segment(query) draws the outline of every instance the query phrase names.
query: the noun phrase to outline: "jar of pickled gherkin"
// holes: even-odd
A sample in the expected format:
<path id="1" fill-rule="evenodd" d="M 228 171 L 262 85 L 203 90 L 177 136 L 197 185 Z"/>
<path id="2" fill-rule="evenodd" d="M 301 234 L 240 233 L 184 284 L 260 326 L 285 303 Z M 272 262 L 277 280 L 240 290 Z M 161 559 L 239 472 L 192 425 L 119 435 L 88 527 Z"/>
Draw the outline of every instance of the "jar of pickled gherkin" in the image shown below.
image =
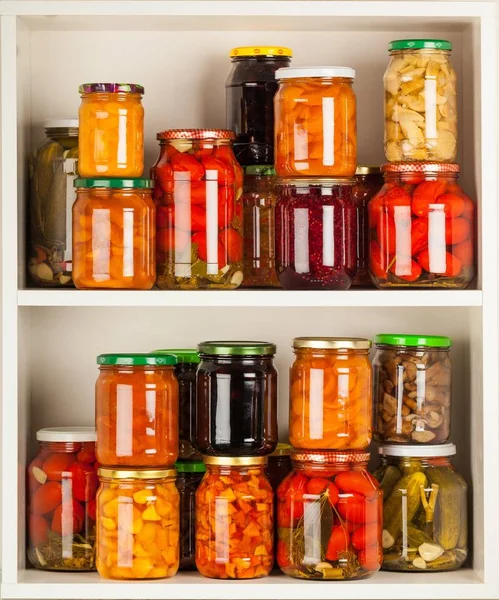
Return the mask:
<path id="1" fill-rule="evenodd" d="M 195 519 L 196 513 L 195 498 L 196 492 L 203 478 L 206 468 L 202 461 L 195 461 L 191 462 L 177 462 L 175 466 L 178 474 L 176 483 L 180 498 L 180 570 L 195 570 Z"/>
<path id="2" fill-rule="evenodd" d="M 406 446 L 392 445 L 379 447 L 382 463 L 375 475 L 384 494 L 383 519 L 383 570 L 423 572 L 449 571 L 458 569 L 467 558 L 467 486 L 462 476 L 457 473 L 452 464 L 452 458 L 456 453 L 455 444 L 443 444 L 436 446 Z"/>

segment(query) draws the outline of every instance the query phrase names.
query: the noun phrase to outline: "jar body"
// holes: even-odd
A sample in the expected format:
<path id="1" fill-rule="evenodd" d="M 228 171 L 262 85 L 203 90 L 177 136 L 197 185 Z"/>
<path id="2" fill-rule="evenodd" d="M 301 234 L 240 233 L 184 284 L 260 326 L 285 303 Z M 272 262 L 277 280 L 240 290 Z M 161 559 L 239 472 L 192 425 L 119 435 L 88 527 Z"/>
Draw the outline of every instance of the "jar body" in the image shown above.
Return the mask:
<path id="1" fill-rule="evenodd" d="M 179 459 L 187 461 L 196 460 L 200 460 L 201 456 L 196 447 L 197 404 L 196 397 L 197 396 L 196 383 L 197 363 L 184 363 L 178 364 L 175 368 L 175 372 L 179 388 Z"/>
<path id="2" fill-rule="evenodd" d="M 101 366 L 99 376 L 96 383 L 96 404 L 97 458 L 100 463 L 107 466 L 151 467 L 162 467 L 173 464 L 177 460 L 179 443 L 178 422 L 178 384 L 172 367 L 134 366 Z"/>
<path id="3" fill-rule="evenodd" d="M 223 467 L 207 465 L 207 471 L 196 493 L 196 566 L 200 573 L 207 577 L 221 579 L 251 579 L 266 576 L 271 572 L 273 564 L 273 493 L 271 487 L 264 474 L 264 466 L 238 467 Z"/>
<path id="4" fill-rule="evenodd" d="M 274 554 L 277 554 L 278 533 L 277 514 L 277 491 L 280 484 L 292 471 L 292 465 L 289 453 L 284 455 L 277 455 L 274 453 L 268 457 L 268 463 L 266 469 L 266 475 L 274 493 L 274 545 Z M 277 453 L 279 450 L 279 446 L 282 444 L 278 444 Z"/>
<path id="5" fill-rule="evenodd" d="M 456 160 L 457 149 L 457 105 L 456 74 L 451 64 L 449 52 L 435 49 L 413 49 L 391 52 L 390 61 L 384 76 L 385 100 L 385 155 L 389 162 L 418 161 L 452 162 Z"/>
<path id="6" fill-rule="evenodd" d="M 180 570 L 193 570 L 196 568 L 195 561 L 195 517 L 196 513 L 195 500 L 196 492 L 200 484 L 203 477 L 203 473 L 179 473 L 176 483 L 180 499 Z"/>
<path id="7" fill-rule="evenodd" d="M 41 449 L 28 468 L 28 503 L 29 509 L 27 530 L 29 543 L 28 550 L 28 559 L 35 568 L 57 571 L 95 571 L 96 507 L 96 495 L 98 483 L 95 460 L 95 442 L 68 443 L 62 442 L 41 442 Z"/>
<path id="8" fill-rule="evenodd" d="M 275 151 L 276 155 L 275 164 L 277 175 L 283 177 L 311 176 L 316 177 L 354 177 L 357 164 L 356 97 L 352 87 L 352 79 L 346 78 L 304 77 L 300 78 L 280 80 L 275 100 Z"/>

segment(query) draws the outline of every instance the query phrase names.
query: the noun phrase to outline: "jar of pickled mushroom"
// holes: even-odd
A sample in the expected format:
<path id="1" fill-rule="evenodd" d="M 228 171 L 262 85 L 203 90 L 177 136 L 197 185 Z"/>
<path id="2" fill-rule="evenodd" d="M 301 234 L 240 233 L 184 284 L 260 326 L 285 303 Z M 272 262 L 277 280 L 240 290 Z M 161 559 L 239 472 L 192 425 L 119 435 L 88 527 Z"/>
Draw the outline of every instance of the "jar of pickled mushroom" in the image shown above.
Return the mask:
<path id="1" fill-rule="evenodd" d="M 230 53 L 232 68 L 225 85 L 226 92 L 227 128 L 237 133 L 234 148 L 236 158 L 241 166 L 258 165 L 272 165 L 274 161 L 274 98 L 278 85 L 275 79 L 275 73 L 278 69 L 290 66 L 292 50 L 286 47 L 248 46 L 233 48 Z"/>
<path id="2" fill-rule="evenodd" d="M 459 166 L 455 164 L 441 163 L 398 163 L 384 165 L 382 169 L 385 179 L 384 187 L 369 203 L 370 270 L 373 283 L 379 288 L 466 288 L 475 277 L 475 234 L 476 220 L 474 203 L 461 189 L 457 181 Z"/>
<path id="3" fill-rule="evenodd" d="M 154 253 L 155 249 L 155 207 L 151 194 L 152 182 L 146 179 L 76 179 L 77 198 L 73 206 L 73 279 L 76 287 L 80 289 L 134 289 L 147 290 L 153 287 L 155 279 Z"/>
<path id="4" fill-rule="evenodd" d="M 195 517 L 196 513 L 195 500 L 196 492 L 200 484 L 206 470 L 204 463 L 201 461 L 195 461 L 191 462 L 177 462 L 176 467 L 178 474 L 176 483 L 180 498 L 180 570 L 193 570 L 196 568 L 195 563 Z"/>
<path id="5" fill-rule="evenodd" d="M 296 450 L 292 453 L 293 471 L 279 486 L 277 519 L 279 536 L 277 555 L 278 565 L 285 574 L 302 579 L 331 580 L 346 580 L 367 578 L 379 570 L 382 562 L 382 493 L 376 480 L 366 471 L 370 453 L 361 451 L 322 451 Z"/>
<path id="6" fill-rule="evenodd" d="M 440 444 L 449 440 L 451 419 L 451 392 L 452 366 L 449 354 L 452 343 L 451 337 L 438 336 L 398 334 L 380 334 L 375 337 L 375 354 L 373 362 L 373 379 L 375 423 L 374 438 L 378 443 L 421 444 Z"/>
<path id="7" fill-rule="evenodd" d="M 457 152 L 457 105 L 456 74 L 450 61 L 452 45 L 449 41 L 429 39 L 392 40 L 389 45 L 390 61 L 384 76 L 385 102 L 385 155 L 389 162 L 415 161 L 451 162 L 455 160 Z"/>
<path id="8" fill-rule="evenodd" d="M 96 403 L 97 455 L 98 462 L 105 466 L 148 468 L 159 468 L 173 465 L 177 459 L 179 446 L 178 413 L 179 386 L 173 370 L 178 360 L 173 356 L 161 354 L 133 354 L 102 354 L 97 357 L 100 373 L 96 383 Z"/>
<path id="9" fill-rule="evenodd" d="M 137 84 L 121 83 L 87 83 L 80 86 L 81 103 L 79 111 L 80 130 L 79 145 L 79 172 L 81 177 L 137 178 L 142 176 L 144 169 L 144 110 L 142 104 L 143 87 Z"/>
<path id="10" fill-rule="evenodd" d="M 293 340 L 293 347 L 296 357 L 290 371 L 290 408 L 289 431 L 291 446 L 302 449 L 341 450 L 366 449 L 371 441 L 372 402 L 371 398 L 372 372 L 368 354 L 371 344 L 369 340 L 360 338 L 299 337 Z"/>
<path id="11" fill-rule="evenodd" d="M 328 67 L 307 67 L 278 69 L 275 76 L 279 81 L 279 89 L 275 98 L 275 166 L 278 177 L 354 177 L 357 164 L 356 97 L 352 87 L 355 76 L 355 70 L 348 67 Z"/>
<path id="12" fill-rule="evenodd" d="M 273 363 L 276 345 L 266 342 L 244 341 L 207 341 L 198 345 L 201 361 L 197 374 L 197 430 L 196 447 L 204 454 L 217 456 L 262 456 L 270 454 L 275 450 L 278 441 L 277 418 L 277 372 Z"/>
<path id="13" fill-rule="evenodd" d="M 443 444 L 436 446 L 408 446 L 392 445 L 379 447 L 382 463 L 375 475 L 383 492 L 383 570 L 392 571 L 434 572 L 455 570 L 462 566 L 467 556 L 467 485 L 462 476 L 457 473 L 452 464 L 452 458 L 456 453 L 455 444 Z"/>
<path id="14" fill-rule="evenodd" d="M 294 180 L 281 180 L 277 195 L 278 199 L 276 207 L 276 260 L 278 277 L 283 288 L 287 290 L 314 290 L 318 289 L 335 290 L 349 289 L 356 274 L 357 262 L 357 209 L 354 198 L 354 180 L 346 179 L 296 179 Z"/>
<path id="15" fill-rule="evenodd" d="M 355 278 L 352 285 L 357 286 L 372 286 L 371 279 L 369 273 L 369 238 L 368 215 L 368 202 L 379 192 L 383 185 L 383 179 L 380 168 L 375 166 L 358 166 L 356 171 L 354 193 L 354 199 L 357 206 L 357 270 Z"/>
<path id="16" fill-rule="evenodd" d="M 157 208 L 157 285 L 162 289 L 235 289 L 241 284 L 243 277 L 242 267 L 243 261 L 242 170 L 235 158 L 232 148 L 234 137 L 233 131 L 198 129 L 180 130 L 176 129 L 159 132 L 156 137 L 160 142 L 160 156 L 150 172 L 154 182 L 154 197 Z"/>
<path id="17" fill-rule="evenodd" d="M 27 475 L 28 491 L 28 521 L 27 525 L 28 541 L 28 559 L 35 568 L 53 571 L 95 571 L 96 509 L 96 495 L 98 483 L 96 467 L 95 446 L 96 434 L 93 427 L 53 427 L 39 430 L 36 437 L 40 445 L 39 451 L 29 466 Z"/>
<path id="18" fill-rule="evenodd" d="M 277 490 L 280 484 L 292 470 L 292 465 L 290 456 L 292 449 L 291 445 L 286 443 L 278 443 L 275 451 L 268 456 L 268 461 L 266 469 L 266 475 L 271 485 L 274 495 L 274 515 L 277 515 Z M 274 519 L 274 544 L 275 554 L 277 551 L 278 529 L 276 518 Z"/>
<path id="19" fill-rule="evenodd" d="M 72 287 L 72 243 L 71 212 L 75 197 L 73 182 L 77 175 L 78 145 L 78 119 L 59 118 L 48 120 L 44 123 L 46 139 L 43 143 L 29 158 L 29 197 L 28 272 L 32 283 L 38 287 Z"/>
<path id="20" fill-rule="evenodd" d="M 261 165 L 254 165 L 245 168 L 243 195 L 244 231 L 244 264 L 243 268 L 244 276 L 242 287 L 252 288 L 257 287 L 270 288 L 281 287 L 276 271 L 275 252 L 275 205 L 276 201 L 275 176 L 275 171 L 273 167 Z"/>
<path id="21" fill-rule="evenodd" d="M 266 457 L 211 457 L 204 458 L 207 471 L 196 493 L 196 567 L 203 576 L 218 579 L 252 579 L 266 576 L 271 572 L 273 564 L 273 532 L 274 528 L 273 491 L 265 475 Z"/>
<path id="22" fill-rule="evenodd" d="M 96 565 L 100 576 L 109 579 L 154 579 L 171 577 L 177 573 L 179 566 L 179 494 L 175 484 L 176 470 L 172 468 L 149 470 L 116 470 L 109 468 L 99 468 L 100 487 L 97 496 L 97 541 Z"/>

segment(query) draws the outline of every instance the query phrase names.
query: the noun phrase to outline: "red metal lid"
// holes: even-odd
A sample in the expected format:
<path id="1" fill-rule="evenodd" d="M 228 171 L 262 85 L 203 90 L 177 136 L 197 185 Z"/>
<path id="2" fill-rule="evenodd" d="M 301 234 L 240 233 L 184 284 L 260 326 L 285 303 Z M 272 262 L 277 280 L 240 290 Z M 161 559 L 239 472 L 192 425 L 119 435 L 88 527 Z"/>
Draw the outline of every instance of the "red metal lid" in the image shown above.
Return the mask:
<path id="1" fill-rule="evenodd" d="M 321 465 L 326 464 L 353 463 L 357 463 L 368 462 L 370 458 L 370 453 L 358 450 L 346 451 L 316 451 L 293 449 L 291 453 L 291 458 L 293 461 L 304 462 L 310 462 Z"/>
<path id="2" fill-rule="evenodd" d="M 170 129 L 157 133 L 157 140 L 178 140 L 182 139 L 184 140 L 188 139 L 199 140 L 235 140 L 235 134 L 233 131 L 225 129 Z"/>
<path id="3" fill-rule="evenodd" d="M 403 162 L 399 163 L 388 163 L 382 166 L 381 169 L 382 173 L 459 173 L 460 169 L 459 165 L 454 163 L 419 162 L 418 162 Z"/>

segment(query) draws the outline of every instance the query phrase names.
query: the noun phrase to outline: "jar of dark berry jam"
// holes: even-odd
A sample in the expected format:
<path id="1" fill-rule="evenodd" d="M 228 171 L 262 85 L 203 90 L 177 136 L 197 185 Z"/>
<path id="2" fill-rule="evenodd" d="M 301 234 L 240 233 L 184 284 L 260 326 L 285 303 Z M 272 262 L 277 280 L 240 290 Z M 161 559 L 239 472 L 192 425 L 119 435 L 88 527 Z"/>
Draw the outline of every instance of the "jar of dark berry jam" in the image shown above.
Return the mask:
<path id="1" fill-rule="evenodd" d="M 197 374 L 197 404 L 198 408 L 197 435 L 197 447 L 204 454 L 215 456 L 266 456 L 274 451 L 278 442 L 277 419 L 277 372 L 272 361 L 277 348 L 274 344 L 266 342 L 242 341 L 210 341 L 199 344 L 198 349 L 201 360 Z"/>
<path id="2" fill-rule="evenodd" d="M 276 261 L 278 275 L 283 288 L 289 290 L 313 290 L 317 289 L 336 290 L 349 289 L 356 274 L 357 262 L 357 209 L 353 194 L 355 180 L 349 179 L 304 178 L 304 179 L 281 179 L 278 187 L 276 211 Z"/>
<path id="3" fill-rule="evenodd" d="M 176 485 L 179 493 L 180 499 L 180 570 L 195 570 L 195 497 L 197 489 L 203 478 L 206 468 L 202 461 L 193 461 L 191 462 L 177 462 L 175 466 L 177 473 Z"/>

